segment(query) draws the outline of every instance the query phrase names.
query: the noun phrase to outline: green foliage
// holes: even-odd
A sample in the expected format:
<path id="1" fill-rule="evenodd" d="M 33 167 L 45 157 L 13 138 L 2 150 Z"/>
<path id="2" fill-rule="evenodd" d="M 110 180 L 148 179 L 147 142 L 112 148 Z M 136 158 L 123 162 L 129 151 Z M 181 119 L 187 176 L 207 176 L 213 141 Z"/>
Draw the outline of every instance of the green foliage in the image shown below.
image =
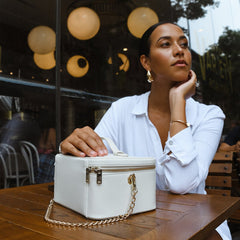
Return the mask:
<path id="1" fill-rule="evenodd" d="M 232 30 L 227 27 L 226 27 L 223 34 L 219 37 L 218 44 L 219 48 L 226 54 L 231 56 L 231 58 L 237 59 L 238 56 L 240 52 L 240 31 L 236 31 Z"/>
<path id="2" fill-rule="evenodd" d="M 222 107 L 228 117 L 232 119 L 239 119 L 240 111 L 239 113 L 240 105 L 240 69 L 239 65 L 240 47 L 240 31 L 235 31 L 225 27 L 224 33 L 220 37 L 217 44 L 211 46 L 209 50 L 202 56 L 200 56 L 201 74 L 202 91 L 203 97 L 204 102 L 208 103 L 212 102 Z"/>
<path id="3" fill-rule="evenodd" d="M 202 17 L 205 15 L 206 11 L 204 8 L 208 6 L 215 6 L 217 7 L 219 3 L 219 1 L 213 0 L 200 0 L 196 1 L 190 0 L 173 0 L 171 1 L 172 9 L 173 13 L 172 14 L 175 21 L 177 21 L 180 17 L 184 17 L 190 19 L 197 19 Z"/>

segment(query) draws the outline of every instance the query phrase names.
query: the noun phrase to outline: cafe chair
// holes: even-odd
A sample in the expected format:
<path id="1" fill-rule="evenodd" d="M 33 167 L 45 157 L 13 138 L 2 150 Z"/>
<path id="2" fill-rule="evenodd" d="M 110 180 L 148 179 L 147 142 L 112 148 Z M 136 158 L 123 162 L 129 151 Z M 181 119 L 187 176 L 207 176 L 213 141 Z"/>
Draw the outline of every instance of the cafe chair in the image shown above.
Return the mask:
<path id="1" fill-rule="evenodd" d="M 232 186 L 232 180 L 233 152 L 219 152 L 221 151 L 217 152 L 216 153 L 210 166 L 208 175 L 206 181 L 206 190 L 208 194 L 214 194 L 226 196 L 231 196 Z"/>
<path id="2" fill-rule="evenodd" d="M 239 184 L 238 175 L 236 172 L 236 168 L 234 162 L 234 152 L 224 151 L 218 151 L 215 155 L 209 169 L 209 173 L 206 182 L 206 190 L 208 194 L 214 194 L 226 196 L 235 196 L 235 191 L 236 193 L 235 187 Z M 233 212 L 231 216 L 229 217 L 228 221 L 231 227 L 233 228 L 234 224 L 240 225 L 240 209 L 237 209 L 237 210 Z M 235 234 L 235 235 L 240 236 L 240 232 L 236 233 Z M 240 239 L 235 237 L 232 239 Z"/>
<path id="3" fill-rule="evenodd" d="M 18 155 L 15 149 L 11 146 L 9 144 L 1 143 L 0 146 L 0 159 L 1 163 L 4 174 L 3 182 L 4 180 L 4 188 L 8 188 L 12 186 L 16 186 L 19 187 L 19 186 L 24 184 L 25 181 L 28 180 L 30 176 L 29 173 L 21 173 L 19 169 L 19 160 Z M 15 181 L 15 185 L 11 185 L 14 183 Z"/>
<path id="4" fill-rule="evenodd" d="M 35 184 L 35 178 L 37 171 L 37 170 L 39 167 L 39 162 L 40 162 L 39 158 L 39 154 L 37 149 L 35 145 L 30 142 L 26 141 L 20 141 L 20 150 L 23 157 L 27 163 L 28 167 L 28 170 L 30 174 L 30 178 L 29 180 L 30 184 Z"/>

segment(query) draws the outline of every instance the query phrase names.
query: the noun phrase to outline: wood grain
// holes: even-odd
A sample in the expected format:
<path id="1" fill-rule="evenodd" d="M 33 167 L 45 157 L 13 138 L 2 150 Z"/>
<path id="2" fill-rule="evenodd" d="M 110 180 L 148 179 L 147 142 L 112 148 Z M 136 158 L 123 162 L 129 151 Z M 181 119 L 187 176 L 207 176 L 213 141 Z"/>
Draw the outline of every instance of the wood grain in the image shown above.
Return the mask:
<path id="1" fill-rule="evenodd" d="M 157 203 L 157 209 L 149 212 L 132 215 L 125 221 L 107 225 L 88 228 L 77 228 L 63 227 L 51 224 L 44 221 L 44 216 L 50 200 L 53 198 L 53 193 L 47 189 L 49 184 L 41 184 L 8 189 L 0 190 L 0 239 L 13 239 L 24 240 L 29 239 L 50 240 L 55 239 L 67 240 L 82 239 L 91 240 L 95 239 L 106 240 L 133 239 L 146 239 L 177 240 L 195 239 L 200 240 L 205 238 L 211 230 L 216 228 L 222 222 L 229 217 L 232 212 L 240 207 L 240 198 L 195 194 L 178 195 L 163 191 L 157 191 L 156 195 Z M 53 211 L 51 217 L 63 221 L 81 222 L 89 220 L 77 213 L 58 204 L 54 204 Z"/>

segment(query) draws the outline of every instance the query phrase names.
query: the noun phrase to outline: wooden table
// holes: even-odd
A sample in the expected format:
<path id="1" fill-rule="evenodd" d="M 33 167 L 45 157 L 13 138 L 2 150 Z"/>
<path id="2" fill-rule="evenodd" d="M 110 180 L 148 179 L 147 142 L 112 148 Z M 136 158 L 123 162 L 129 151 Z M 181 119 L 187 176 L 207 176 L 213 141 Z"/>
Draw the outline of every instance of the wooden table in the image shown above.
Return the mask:
<path id="1" fill-rule="evenodd" d="M 102 226 L 87 228 L 76 228 L 62 227 L 50 224 L 44 221 L 44 216 L 50 200 L 53 196 L 52 192 L 48 190 L 49 184 L 41 184 L 0 190 L 0 239 L 16 239 L 20 240 L 33 239 L 41 240 L 50 239 L 75 240 L 73 239 L 96 240 L 143 239 L 180 240 L 193 239 L 201 240 L 205 238 L 209 232 L 230 216 L 233 211 L 240 207 L 240 198 L 196 194 L 176 195 L 162 191 L 157 191 L 157 209 L 153 211 L 130 216 L 127 220 L 112 224 Z M 68 209 L 56 204 L 52 216 L 60 220 L 69 221 L 82 221 L 84 218 Z"/>

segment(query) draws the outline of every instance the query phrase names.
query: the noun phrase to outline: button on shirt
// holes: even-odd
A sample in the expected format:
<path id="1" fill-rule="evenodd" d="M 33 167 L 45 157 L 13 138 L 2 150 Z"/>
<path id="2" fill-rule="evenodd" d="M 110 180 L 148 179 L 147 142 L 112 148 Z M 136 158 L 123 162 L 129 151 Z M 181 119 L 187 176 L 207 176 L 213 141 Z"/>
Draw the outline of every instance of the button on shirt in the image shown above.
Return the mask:
<path id="1" fill-rule="evenodd" d="M 220 108 L 214 105 L 208 105 L 202 104 L 190 98 L 186 102 L 186 119 L 191 125 L 172 137 L 168 133 L 168 139 L 165 144 L 165 148 L 163 150 L 160 137 L 157 130 L 148 117 L 148 100 L 150 92 L 140 95 L 122 98 L 113 103 L 101 120 L 95 130 L 99 136 L 111 138 L 118 148 L 130 156 L 149 157 L 154 157 L 156 160 L 156 172 L 157 176 L 156 183 L 158 189 L 165 190 L 180 194 L 189 193 L 198 193 L 205 194 L 205 180 L 208 174 L 209 167 L 217 149 L 221 135 L 225 116 Z M 229 230 L 226 221 L 216 229 L 223 239 L 231 239 Z"/>

